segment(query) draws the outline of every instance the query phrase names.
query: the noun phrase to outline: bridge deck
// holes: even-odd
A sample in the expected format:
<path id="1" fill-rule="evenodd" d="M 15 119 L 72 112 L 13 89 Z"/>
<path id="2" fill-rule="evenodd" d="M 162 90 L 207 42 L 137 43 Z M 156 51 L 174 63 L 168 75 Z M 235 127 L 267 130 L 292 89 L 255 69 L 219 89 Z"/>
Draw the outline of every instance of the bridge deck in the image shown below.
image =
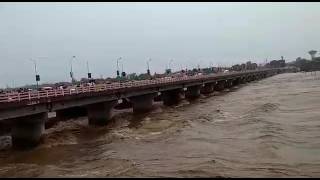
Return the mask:
<path id="1" fill-rule="evenodd" d="M 201 75 L 193 76 L 189 76 L 169 78 L 160 78 L 152 80 L 146 80 L 126 82 L 122 83 L 118 82 L 107 84 L 100 84 L 84 87 L 77 87 L 70 89 L 56 89 L 24 92 L 20 93 L 16 92 L 3 94 L 0 95 L 0 108 L 8 108 L 9 106 L 26 105 L 30 105 L 37 104 L 43 102 L 49 102 L 65 98 L 72 96 L 91 96 L 98 93 L 102 93 L 103 95 L 119 93 L 141 90 L 154 87 L 160 87 L 174 85 L 182 84 L 186 84 L 194 82 L 205 82 L 231 78 L 236 78 L 234 77 L 266 72 L 264 71 L 269 71 L 272 69 L 268 69 L 264 70 L 256 70 L 240 72 L 234 72 L 219 74 Z"/>

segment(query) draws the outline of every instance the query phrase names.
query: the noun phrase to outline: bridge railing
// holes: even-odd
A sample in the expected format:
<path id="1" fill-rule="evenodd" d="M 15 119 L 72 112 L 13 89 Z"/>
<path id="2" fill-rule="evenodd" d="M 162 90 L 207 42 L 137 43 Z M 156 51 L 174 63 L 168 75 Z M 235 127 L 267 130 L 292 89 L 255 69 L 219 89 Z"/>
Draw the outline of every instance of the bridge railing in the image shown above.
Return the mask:
<path id="1" fill-rule="evenodd" d="M 53 97 L 62 96 L 72 95 L 75 94 L 93 92 L 97 92 L 104 91 L 112 89 L 116 89 L 132 87 L 137 87 L 146 85 L 155 84 L 170 83 L 179 81 L 184 80 L 199 78 L 201 78 L 200 76 L 198 77 L 180 77 L 163 79 L 147 80 L 138 81 L 123 83 L 101 84 L 89 86 L 84 87 L 84 86 L 67 89 L 55 89 L 36 91 L 31 91 L 19 93 L 17 92 L 13 92 L 4 94 L 0 94 L 0 102 L 12 102 L 19 101 L 30 100 Z"/>

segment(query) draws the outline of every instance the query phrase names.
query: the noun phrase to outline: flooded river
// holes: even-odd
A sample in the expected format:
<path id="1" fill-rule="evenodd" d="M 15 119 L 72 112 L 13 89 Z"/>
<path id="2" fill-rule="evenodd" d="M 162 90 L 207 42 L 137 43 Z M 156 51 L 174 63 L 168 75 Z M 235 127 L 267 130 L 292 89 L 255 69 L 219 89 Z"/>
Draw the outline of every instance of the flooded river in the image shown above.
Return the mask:
<path id="1" fill-rule="evenodd" d="M 87 125 L 87 118 L 83 117 L 62 122 L 46 130 L 42 144 L 33 150 L 23 151 L 4 150 L 0 151 L 0 177 L 320 177 L 320 72 L 316 75 L 297 73 L 281 74 L 234 88 L 229 91 L 224 92 L 190 102 L 184 101 L 177 106 L 167 107 L 157 104 L 153 112 L 145 114 L 135 115 L 129 110 L 116 113 L 111 123 L 105 127 L 91 127 Z M 9 137 L 2 137 L 2 141 L 9 141 Z"/>

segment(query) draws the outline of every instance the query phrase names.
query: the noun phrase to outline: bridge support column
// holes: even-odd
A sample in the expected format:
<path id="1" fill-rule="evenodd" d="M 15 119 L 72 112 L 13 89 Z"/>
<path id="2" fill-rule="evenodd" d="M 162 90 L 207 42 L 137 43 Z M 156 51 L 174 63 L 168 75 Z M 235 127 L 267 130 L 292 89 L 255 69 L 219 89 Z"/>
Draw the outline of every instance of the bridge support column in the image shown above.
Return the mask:
<path id="1" fill-rule="evenodd" d="M 217 91 L 223 91 L 225 87 L 225 80 L 221 80 L 223 81 L 217 81 L 219 82 L 215 85 L 217 86 L 214 86 L 214 89 Z"/>
<path id="2" fill-rule="evenodd" d="M 267 77 L 267 74 L 265 73 L 261 75 L 263 76 L 262 77 L 263 79 Z"/>
<path id="3" fill-rule="evenodd" d="M 253 80 L 252 76 L 248 76 L 246 79 L 247 82 L 251 82 Z"/>
<path id="4" fill-rule="evenodd" d="M 183 89 L 173 89 L 175 90 L 170 90 L 161 92 L 161 96 L 163 101 L 163 104 L 168 106 L 172 105 L 177 104 L 182 100 L 184 92 Z"/>
<path id="5" fill-rule="evenodd" d="M 237 78 L 233 80 L 232 85 L 234 86 L 238 86 L 240 83 L 240 78 Z"/>
<path id="6" fill-rule="evenodd" d="M 229 88 L 228 89 L 232 87 L 233 86 L 232 82 L 234 81 L 230 79 L 228 80 L 227 80 L 225 84 L 225 88 Z"/>
<path id="7" fill-rule="evenodd" d="M 38 114 L 21 117 L 14 119 L 14 122 L 11 130 L 12 144 L 13 147 L 18 149 L 23 148 L 33 147 L 39 144 L 40 140 L 45 129 L 45 122 L 48 117 L 47 113 L 46 112 L 44 113 L 40 113 Z"/>
<path id="8" fill-rule="evenodd" d="M 209 94 L 213 92 L 214 92 L 214 84 L 216 83 L 208 83 L 206 84 L 205 85 L 205 86 L 201 88 L 200 93 L 205 94 Z"/>
<path id="9" fill-rule="evenodd" d="M 203 85 L 197 85 L 195 86 L 191 86 L 187 87 L 187 90 L 185 94 L 185 97 L 189 99 L 194 99 L 199 97 L 200 95 L 200 90 L 202 86 Z"/>
<path id="10" fill-rule="evenodd" d="M 245 77 L 241 77 L 239 80 L 240 85 L 241 84 L 245 84 L 246 82 L 246 78 Z"/>
<path id="11" fill-rule="evenodd" d="M 108 122 L 112 117 L 112 108 L 118 103 L 117 100 L 112 101 L 105 102 L 93 104 L 87 106 L 88 118 L 89 125 L 96 125 L 100 126 L 102 125 L 106 125 Z"/>
<path id="12" fill-rule="evenodd" d="M 147 112 L 151 110 L 152 110 L 153 106 L 154 99 L 157 95 L 157 93 L 153 93 L 149 94 L 145 94 L 145 95 L 131 97 L 129 98 L 133 105 L 133 112 Z"/>

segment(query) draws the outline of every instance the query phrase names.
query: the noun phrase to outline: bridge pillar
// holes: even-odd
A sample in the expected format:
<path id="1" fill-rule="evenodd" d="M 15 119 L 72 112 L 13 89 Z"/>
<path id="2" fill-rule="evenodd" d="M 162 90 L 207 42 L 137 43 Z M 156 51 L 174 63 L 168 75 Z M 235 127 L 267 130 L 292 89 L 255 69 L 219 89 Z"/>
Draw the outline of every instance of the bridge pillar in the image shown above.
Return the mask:
<path id="1" fill-rule="evenodd" d="M 175 90 L 170 90 L 161 92 L 161 96 L 163 101 L 163 104 L 168 106 L 172 105 L 177 104 L 182 100 L 184 93 L 183 89 L 173 89 Z"/>
<path id="2" fill-rule="evenodd" d="M 245 84 L 246 82 L 246 78 L 245 77 L 241 77 L 239 80 L 240 85 L 241 84 Z"/>
<path id="3" fill-rule="evenodd" d="M 87 111 L 85 107 L 73 107 L 71 108 L 64 109 L 58 110 L 56 111 L 56 115 L 57 119 L 61 120 L 65 120 L 78 117 L 83 116 L 87 116 Z"/>
<path id="4" fill-rule="evenodd" d="M 225 88 L 231 88 L 233 85 L 233 80 L 227 80 L 225 83 Z"/>
<path id="5" fill-rule="evenodd" d="M 129 98 L 133 105 L 133 112 L 147 112 L 151 110 L 152 110 L 153 106 L 154 99 L 157 95 L 157 93 L 150 93 L 152 94 L 148 94 L 137 96 L 131 97 Z"/>
<path id="6" fill-rule="evenodd" d="M 206 84 L 205 85 L 205 86 L 201 88 L 200 93 L 205 94 L 209 94 L 213 92 L 214 92 L 214 87 L 215 83 L 208 83 Z"/>
<path id="7" fill-rule="evenodd" d="M 259 80 L 262 80 L 263 78 L 263 74 L 259 74 Z"/>
<path id="8" fill-rule="evenodd" d="M 194 99 L 199 97 L 200 96 L 200 92 L 202 85 L 198 85 L 194 86 L 191 86 L 187 87 L 187 91 L 185 93 L 185 97 L 189 99 Z"/>
<path id="9" fill-rule="evenodd" d="M 247 79 L 247 83 L 248 82 L 254 81 L 253 80 L 252 76 L 249 76 L 245 79 Z"/>
<path id="10" fill-rule="evenodd" d="M 88 119 L 89 125 L 98 125 L 98 126 L 107 124 L 108 122 L 112 117 L 112 108 L 118 103 L 117 100 L 113 100 L 115 101 L 102 102 L 102 103 L 91 104 L 86 106 L 88 114 Z"/>
<path id="11" fill-rule="evenodd" d="M 43 133 L 45 129 L 45 121 L 47 120 L 48 116 L 46 112 L 42 113 L 36 114 L 35 115 L 31 115 L 23 117 L 20 117 L 13 120 L 13 125 L 11 130 L 12 144 L 13 148 L 17 148 L 17 149 L 34 147 L 34 146 L 38 145 L 41 139 Z"/>
<path id="12" fill-rule="evenodd" d="M 240 83 L 240 78 L 235 78 L 237 79 L 234 79 L 232 83 L 234 86 L 238 86 Z"/>
<path id="13" fill-rule="evenodd" d="M 222 81 L 218 81 L 216 85 L 215 87 L 214 85 L 214 90 L 219 91 L 223 91 L 225 87 L 225 82 L 227 81 L 223 80 Z"/>

